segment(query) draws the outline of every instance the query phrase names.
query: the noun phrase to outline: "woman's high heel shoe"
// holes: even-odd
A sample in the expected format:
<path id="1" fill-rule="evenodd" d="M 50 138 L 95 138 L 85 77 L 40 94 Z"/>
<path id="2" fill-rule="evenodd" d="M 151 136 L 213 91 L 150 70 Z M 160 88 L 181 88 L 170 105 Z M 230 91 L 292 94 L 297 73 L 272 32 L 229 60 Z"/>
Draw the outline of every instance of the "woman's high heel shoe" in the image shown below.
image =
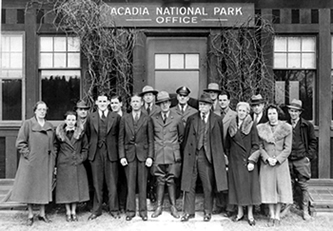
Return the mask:
<path id="1" fill-rule="evenodd" d="M 256 222 L 254 218 L 250 218 L 252 219 L 248 219 L 248 224 L 251 226 L 255 226 L 256 224 Z"/>
<path id="2" fill-rule="evenodd" d="M 38 215 L 38 220 L 41 220 L 45 222 L 45 223 L 49 223 L 52 221 L 49 219 L 48 218 L 45 214 L 44 216 Z"/>
<path id="3" fill-rule="evenodd" d="M 237 222 L 243 220 L 244 218 L 244 214 L 242 217 L 238 217 L 237 214 L 232 220 L 233 222 Z"/>
<path id="4" fill-rule="evenodd" d="M 71 215 L 66 215 L 66 220 L 67 222 L 71 222 L 72 220 Z"/>
<path id="5" fill-rule="evenodd" d="M 72 221 L 78 221 L 78 219 L 76 215 L 77 214 L 72 214 Z"/>

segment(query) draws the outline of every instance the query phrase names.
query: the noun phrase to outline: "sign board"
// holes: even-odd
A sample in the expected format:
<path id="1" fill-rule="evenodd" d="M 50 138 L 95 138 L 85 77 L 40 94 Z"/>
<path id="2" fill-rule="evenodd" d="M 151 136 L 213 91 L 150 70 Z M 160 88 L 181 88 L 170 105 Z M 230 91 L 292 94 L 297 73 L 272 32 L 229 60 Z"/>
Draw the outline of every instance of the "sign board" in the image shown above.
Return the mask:
<path id="1" fill-rule="evenodd" d="M 254 4 L 232 3 L 196 3 L 184 5 L 170 5 L 166 6 L 161 4 L 151 3 L 136 3 L 109 3 L 102 6 L 102 20 L 105 26 L 112 27 L 238 27 L 243 25 L 250 26 L 254 26 Z"/>

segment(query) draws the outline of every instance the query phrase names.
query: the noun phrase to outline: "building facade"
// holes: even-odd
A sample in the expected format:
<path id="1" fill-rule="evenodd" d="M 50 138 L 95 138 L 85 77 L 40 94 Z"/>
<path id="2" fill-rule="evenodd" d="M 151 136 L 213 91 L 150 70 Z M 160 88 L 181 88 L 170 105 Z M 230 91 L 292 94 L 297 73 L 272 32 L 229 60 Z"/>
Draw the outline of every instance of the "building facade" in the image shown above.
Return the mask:
<path id="1" fill-rule="evenodd" d="M 105 26 L 110 26 L 110 20 L 120 27 L 140 29 L 142 33 L 137 38 L 140 45 L 135 47 L 133 53 L 133 92 L 140 92 L 143 86 L 149 84 L 155 88 L 173 92 L 180 86 L 186 85 L 192 89 L 191 97 L 197 98 L 209 82 L 215 81 L 218 72 L 210 55 L 212 50 L 212 35 L 223 29 L 236 27 L 255 15 L 259 15 L 270 22 L 274 30 L 271 41 L 265 48 L 265 62 L 274 83 L 274 102 L 287 105 L 294 97 L 303 100 L 305 111 L 302 116 L 314 123 L 318 140 L 318 158 L 313 164 L 313 176 L 317 178 L 333 178 L 332 110 L 333 52 L 333 2 L 329 0 L 316 1 L 308 0 L 230 0 L 226 1 L 174 0 L 151 1 L 145 0 L 128 0 L 126 1 L 104 1 L 107 5 L 104 14 Z M 50 14 L 42 6 L 32 5 L 27 8 L 28 0 L 3 0 L 1 15 L 1 45 L 0 106 L 0 178 L 14 178 L 19 156 L 15 148 L 15 142 L 18 130 L 22 121 L 33 116 L 32 107 L 39 100 L 46 101 L 49 107 L 48 120 L 56 124 L 61 120 L 64 112 L 71 109 L 83 95 L 86 88 L 87 62 L 80 51 L 80 41 L 55 29 L 53 25 L 54 15 Z M 255 22 L 247 24 L 252 27 Z"/>

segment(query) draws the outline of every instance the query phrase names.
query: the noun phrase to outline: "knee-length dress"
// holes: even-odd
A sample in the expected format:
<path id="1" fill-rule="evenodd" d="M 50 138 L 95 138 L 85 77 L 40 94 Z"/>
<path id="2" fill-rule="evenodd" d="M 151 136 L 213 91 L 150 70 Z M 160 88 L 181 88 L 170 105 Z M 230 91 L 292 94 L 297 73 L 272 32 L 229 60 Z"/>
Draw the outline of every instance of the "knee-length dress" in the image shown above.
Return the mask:
<path id="1" fill-rule="evenodd" d="M 262 203 L 268 204 L 285 203 L 293 203 L 291 180 L 288 162 L 288 156 L 290 155 L 292 147 L 292 126 L 280 120 L 277 125 L 271 126 L 268 122 L 264 124 L 259 124 L 257 127 L 261 143 L 260 146 L 260 153 L 262 161 L 260 171 L 260 182 Z M 269 157 L 277 159 L 277 164 L 274 166 L 270 166 L 267 161 Z"/>
<path id="2" fill-rule="evenodd" d="M 56 130 L 56 144 L 58 152 L 57 153 L 57 178 L 55 199 L 57 204 L 66 203 L 83 202 L 89 200 L 89 195 L 88 180 L 86 170 L 83 163 L 87 158 L 88 146 L 88 141 L 86 136 L 80 127 L 76 127 L 74 132 L 71 138 L 66 135 L 65 124 L 60 124 Z"/>
<path id="3" fill-rule="evenodd" d="M 10 199 L 11 200 L 23 203 L 34 204 L 47 204 L 52 201 L 52 183 L 55 160 L 55 151 L 53 146 L 54 140 L 54 129 L 51 123 L 47 122 L 42 126 L 38 123 L 35 117 L 24 121 L 19 131 L 16 142 L 16 146 L 20 154 L 21 154 L 17 171 Z"/>
<path id="4" fill-rule="evenodd" d="M 229 189 L 229 204 L 239 205 L 243 206 L 261 204 L 259 179 L 257 166 L 256 163 L 253 171 L 248 171 L 247 167 L 248 161 L 248 157 L 254 152 L 259 149 L 259 141 L 256 127 L 249 116 L 247 116 L 239 129 L 237 127 L 237 116 L 231 121 L 228 132 L 226 141 L 227 150 L 229 161 L 228 177 Z"/>

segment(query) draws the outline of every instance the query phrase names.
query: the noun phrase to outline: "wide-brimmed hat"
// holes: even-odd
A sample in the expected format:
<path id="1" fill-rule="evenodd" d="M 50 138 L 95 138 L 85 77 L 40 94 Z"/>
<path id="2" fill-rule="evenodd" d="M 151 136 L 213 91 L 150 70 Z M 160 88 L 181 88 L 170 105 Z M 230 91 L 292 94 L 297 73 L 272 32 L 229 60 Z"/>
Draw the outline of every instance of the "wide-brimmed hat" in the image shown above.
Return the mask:
<path id="1" fill-rule="evenodd" d="M 143 94 L 149 93 L 153 93 L 155 95 L 159 92 L 152 87 L 148 85 L 147 85 L 145 86 L 144 86 L 141 93 L 138 94 L 142 97 L 143 96 L 145 95 Z"/>
<path id="2" fill-rule="evenodd" d="M 213 104 L 213 100 L 211 99 L 209 94 L 205 93 L 203 93 L 200 97 L 198 101 L 200 102 L 204 102 L 209 104 Z"/>
<path id="3" fill-rule="evenodd" d="M 221 90 L 218 84 L 216 83 L 210 83 L 209 85 L 208 83 L 208 88 L 203 90 L 205 91 L 203 92 L 208 92 L 212 91 L 214 92 L 221 93 Z"/>
<path id="4" fill-rule="evenodd" d="M 157 99 L 156 104 L 159 104 L 166 101 L 170 101 L 171 99 L 168 92 L 164 91 L 160 91 L 157 95 Z"/>
<path id="5" fill-rule="evenodd" d="M 90 107 L 84 102 L 86 101 L 80 100 L 82 101 L 78 101 L 75 107 L 75 110 L 79 109 L 77 108 L 89 109 Z"/>
<path id="6" fill-rule="evenodd" d="M 179 87 L 176 91 L 177 94 L 188 96 L 190 93 L 191 92 L 189 88 L 185 86 L 181 86 L 183 87 Z"/>
<path id="7" fill-rule="evenodd" d="M 261 95 L 262 94 L 256 94 L 258 95 L 253 95 L 251 98 L 250 102 L 251 106 L 260 104 L 265 103 L 265 101 Z"/>
<path id="8" fill-rule="evenodd" d="M 297 99 L 293 99 L 290 104 L 291 105 L 287 105 L 287 107 L 292 109 L 301 110 L 301 111 L 303 110 L 302 105 L 302 101 Z"/>

